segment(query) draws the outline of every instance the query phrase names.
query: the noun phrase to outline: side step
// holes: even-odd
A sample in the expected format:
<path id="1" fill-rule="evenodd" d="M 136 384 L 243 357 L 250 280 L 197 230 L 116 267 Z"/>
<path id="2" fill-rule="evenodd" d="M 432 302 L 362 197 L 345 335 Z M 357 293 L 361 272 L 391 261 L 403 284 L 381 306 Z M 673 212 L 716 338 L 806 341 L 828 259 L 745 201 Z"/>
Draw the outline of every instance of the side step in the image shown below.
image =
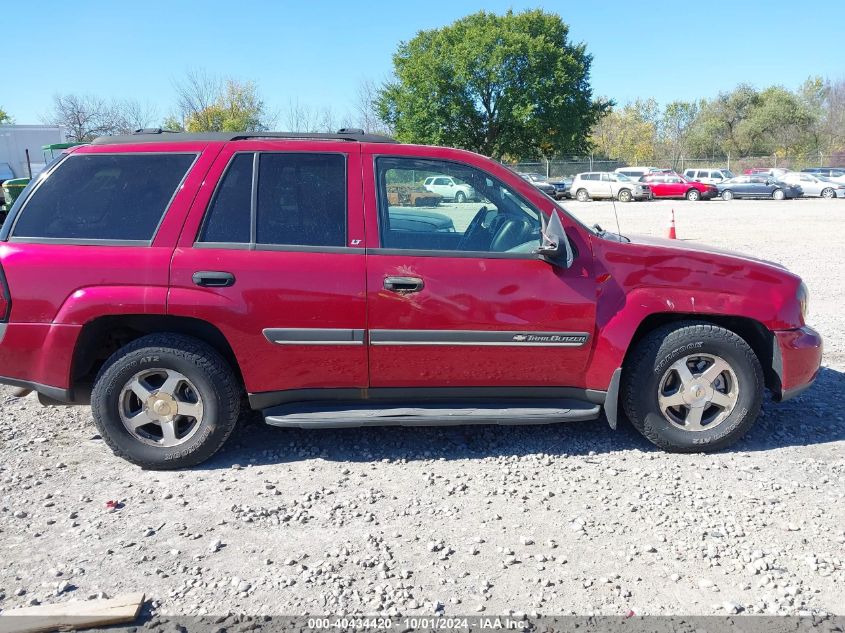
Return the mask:
<path id="1" fill-rule="evenodd" d="M 485 424 L 511 425 L 556 423 L 561 422 L 594 420 L 600 416 L 600 405 L 577 400 L 529 401 L 522 400 L 513 402 L 434 403 L 422 407 L 419 402 L 407 406 L 401 406 L 396 403 L 384 404 L 380 407 L 372 404 L 294 403 L 268 409 L 263 412 L 266 424 L 282 427 L 315 428 L 338 428 L 372 426 L 439 426 Z"/>

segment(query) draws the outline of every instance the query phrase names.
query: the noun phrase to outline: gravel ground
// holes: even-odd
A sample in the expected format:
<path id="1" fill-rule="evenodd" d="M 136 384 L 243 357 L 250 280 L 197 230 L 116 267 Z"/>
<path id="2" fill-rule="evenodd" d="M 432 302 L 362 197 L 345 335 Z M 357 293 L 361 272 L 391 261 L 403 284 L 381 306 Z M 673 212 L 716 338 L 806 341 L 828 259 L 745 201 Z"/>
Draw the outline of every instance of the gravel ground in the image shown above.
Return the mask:
<path id="1" fill-rule="evenodd" d="M 614 434 L 603 421 L 531 427 L 396 428 L 308 431 L 247 426 L 211 463 L 183 472 L 145 472 L 112 456 L 95 431 L 88 408 L 41 408 L 32 396 L 19 401 L 0 391 L 0 609 L 137 591 L 147 593 L 150 611 L 161 615 L 241 613 L 266 614 L 340 613 L 463 614 L 608 614 L 845 613 L 845 509 L 845 422 L 839 401 L 845 385 L 845 320 L 836 303 L 845 295 L 845 200 L 774 202 L 666 202 L 617 204 L 622 231 L 662 235 L 674 207 L 679 237 L 739 250 L 784 263 L 804 277 L 811 290 L 811 321 L 825 336 L 825 368 L 815 388 L 785 405 L 766 404 L 762 418 L 745 439 L 731 449 L 712 455 L 671 455 L 660 452 L 625 424 Z M 611 203 L 566 203 L 585 221 L 615 228 Z"/>

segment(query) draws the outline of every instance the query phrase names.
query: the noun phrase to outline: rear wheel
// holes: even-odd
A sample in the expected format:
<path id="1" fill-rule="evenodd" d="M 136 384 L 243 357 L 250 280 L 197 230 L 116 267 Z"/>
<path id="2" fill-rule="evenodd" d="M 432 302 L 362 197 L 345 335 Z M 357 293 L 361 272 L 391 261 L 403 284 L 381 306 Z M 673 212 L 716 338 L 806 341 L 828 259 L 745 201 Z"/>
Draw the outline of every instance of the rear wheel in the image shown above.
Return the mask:
<path id="1" fill-rule="evenodd" d="M 147 469 L 172 469 L 195 465 L 211 457 L 227 439 L 238 422 L 241 396 L 240 386 L 228 364 L 214 349 L 199 340 L 177 334 L 155 334 L 140 338 L 114 353 L 99 372 L 92 395 L 92 407 L 95 423 L 103 438 L 117 455 Z"/>
<path id="2" fill-rule="evenodd" d="M 698 201 L 701 197 L 700 192 L 696 189 L 690 189 L 686 194 L 686 199 L 689 201 Z"/>
<path id="3" fill-rule="evenodd" d="M 775 189 L 772 193 L 772 198 L 775 200 L 782 200 L 785 198 L 785 194 L 783 190 L 781 189 Z"/>
<path id="4" fill-rule="evenodd" d="M 576 193 L 576 197 L 577 201 L 581 202 L 585 202 L 589 200 L 588 192 L 584 189 L 579 189 Z"/>
<path id="5" fill-rule="evenodd" d="M 730 190 L 724 190 L 721 194 L 721 198 L 726 201 L 729 201 L 733 199 L 734 195 L 732 191 Z"/>
<path id="6" fill-rule="evenodd" d="M 655 445 L 672 452 L 701 452 L 721 449 L 740 439 L 754 423 L 759 414 L 763 395 L 763 373 L 758 359 L 746 341 L 731 331 L 708 323 L 682 322 L 656 329 L 639 342 L 626 361 L 623 373 L 621 394 L 624 408 L 633 425 Z"/>
<path id="7" fill-rule="evenodd" d="M 626 189 L 623 189 L 618 192 L 617 198 L 618 196 L 619 201 L 629 203 L 632 199 L 632 195 L 630 190 Z"/>
<path id="8" fill-rule="evenodd" d="M 466 200 L 466 196 L 464 192 L 460 191 L 456 193 L 455 200 L 458 203 L 464 203 Z"/>
<path id="9" fill-rule="evenodd" d="M 822 190 L 821 195 L 822 198 L 830 199 L 835 197 L 835 191 L 831 188 L 826 188 Z"/>

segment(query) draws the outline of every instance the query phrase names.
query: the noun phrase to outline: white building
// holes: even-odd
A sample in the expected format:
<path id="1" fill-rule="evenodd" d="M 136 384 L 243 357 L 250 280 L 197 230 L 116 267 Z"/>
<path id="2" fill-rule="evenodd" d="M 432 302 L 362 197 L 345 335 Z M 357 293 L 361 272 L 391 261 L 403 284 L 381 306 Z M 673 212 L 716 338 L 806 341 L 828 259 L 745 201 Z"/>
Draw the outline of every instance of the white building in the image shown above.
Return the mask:
<path id="1" fill-rule="evenodd" d="M 45 166 L 45 160 L 41 146 L 66 142 L 66 135 L 64 130 L 61 126 L 41 125 L 0 125 L 0 171 L 5 167 L 4 163 L 8 164 L 16 178 L 30 177 L 30 168 L 33 176 L 39 173 Z M 27 162 L 27 150 L 29 157 L 29 168 Z"/>

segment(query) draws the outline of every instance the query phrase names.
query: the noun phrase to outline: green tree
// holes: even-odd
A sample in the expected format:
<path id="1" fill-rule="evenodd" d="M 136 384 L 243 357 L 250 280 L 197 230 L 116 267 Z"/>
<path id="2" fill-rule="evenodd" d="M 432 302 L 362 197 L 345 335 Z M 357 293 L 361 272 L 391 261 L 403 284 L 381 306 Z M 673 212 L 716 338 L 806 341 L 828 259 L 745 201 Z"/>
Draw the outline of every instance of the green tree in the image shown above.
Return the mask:
<path id="1" fill-rule="evenodd" d="M 264 103 L 260 98 L 256 84 L 250 81 L 244 82 L 230 78 L 224 80 L 203 71 L 189 71 L 182 81 L 176 84 L 178 117 L 172 116 L 165 120 L 164 125 L 170 129 L 183 129 L 190 132 L 221 131 L 259 131 L 268 129 L 270 122 L 266 112 Z"/>
<path id="2" fill-rule="evenodd" d="M 9 124 L 13 123 L 13 119 L 4 109 L 0 107 L 0 124 Z"/>
<path id="3" fill-rule="evenodd" d="M 640 164 L 653 161 L 656 157 L 656 151 L 659 117 L 659 106 L 654 99 L 642 100 L 638 99 L 619 109 L 614 109 L 594 126 L 591 134 L 590 141 L 596 152 L 605 157 L 623 161 L 630 164 Z"/>
<path id="4" fill-rule="evenodd" d="M 661 153 L 670 157 L 673 165 L 677 165 L 682 157 L 688 154 L 688 139 L 691 128 L 698 116 L 700 105 L 694 102 L 674 101 L 665 106 L 661 119 L 660 131 Z"/>
<path id="5" fill-rule="evenodd" d="M 555 14 L 533 10 L 519 13 L 509 11 L 502 16 L 483 11 L 465 17 L 446 27 L 420 32 L 410 41 L 401 43 L 393 59 L 395 79 L 383 85 L 378 102 L 380 116 L 402 141 L 463 147 L 499 158 L 519 158 L 585 150 L 590 129 L 611 103 L 593 99 L 589 81 L 591 58 L 584 44 L 569 43 L 569 27 Z"/>

